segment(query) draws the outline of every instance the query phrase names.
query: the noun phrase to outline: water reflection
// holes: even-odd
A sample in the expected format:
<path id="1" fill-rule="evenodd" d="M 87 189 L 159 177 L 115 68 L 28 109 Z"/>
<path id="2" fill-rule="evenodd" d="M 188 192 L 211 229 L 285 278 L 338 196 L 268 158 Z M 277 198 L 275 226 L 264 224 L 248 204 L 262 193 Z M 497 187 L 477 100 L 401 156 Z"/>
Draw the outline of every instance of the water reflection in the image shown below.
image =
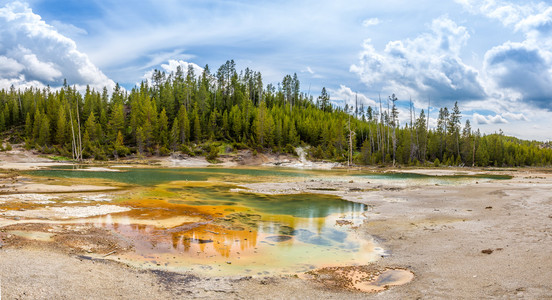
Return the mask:
<path id="1" fill-rule="evenodd" d="M 195 267 L 208 273 L 226 274 L 247 272 L 266 274 L 265 272 L 292 273 L 306 271 L 314 267 L 349 264 L 365 264 L 378 258 L 382 250 L 376 247 L 369 237 L 357 235 L 353 228 L 364 220 L 365 205 L 346 201 L 335 196 L 315 194 L 277 195 L 265 195 L 242 192 L 231 192 L 236 186 L 231 183 L 270 180 L 277 181 L 281 178 L 297 176 L 312 176 L 310 172 L 267 169 L 225 169 L 203 168 L 178 170 L 168 169 L 133 169 L 121 172 L 66 170 L 35 171 L 42 176 L 98 178 L 140 185 L 116 203 L 133 209 L 127 212 L 92 218 L 85 220 L 95 226 L 108 229 L 129 241 L 133 246 L 132 251 L 120 254 L 118 258 L 128 263 L 179 269 Z"/>
<path id="2" fill-rule="evenodd" d="M 94 218 L 93 225 L 111 230 L 130 240 L 134 246 L 132 253 L 127 255 L 129 259 L 170 266 L 188 266 L 192 264 L 211 265 L 221 272 L 237 271 L 237 266 L 277 271 L 296 272 L 313 265 L 318 266 L 341 262 L 363 264 L 379 256 L 371 241 L 358 237 L 351 228 L 363 221 L 367 207 L 363 204 L 348 202 L 334 196 L 310 194 L 288 195 L 261 195 L 250 193 L 230 193 L 231 186 L 214 183 L 210 184 L 200 183 L 195 187 L 191 182 L 174 182 L 148 189 L 123 203 L 133 206 L 133 211 Z M 338 225 L 340 220 L 347 220 L 347 226 Z"/>

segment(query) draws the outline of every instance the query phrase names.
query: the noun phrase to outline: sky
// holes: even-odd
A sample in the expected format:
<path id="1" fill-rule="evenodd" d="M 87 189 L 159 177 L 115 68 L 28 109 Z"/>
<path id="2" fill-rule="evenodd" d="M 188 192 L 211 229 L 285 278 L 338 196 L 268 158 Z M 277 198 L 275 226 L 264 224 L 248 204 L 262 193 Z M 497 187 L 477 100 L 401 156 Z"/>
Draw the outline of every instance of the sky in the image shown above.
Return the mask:
<path id="1" fill-rule="evenodd" d="M 402 125 L 410 119 L 409 104 L 411 100 L 417 113 L 430 107 L 430 126 L 435 126 L 439 107 L 452 108 L 457 101 L 463 118 L 484 133 L 502 132 L 524 139 L 547 141 L 552 139 L 552 1 L 452 0 L 383 1 L 283 0 L 279 1 L 167 0 L 90 0 L 46 0 L 10 1 L 0 0 L 0 88 L 38 86 L 60 87 L 64 80 L 80 89 L 88 85 L 99 90 L 105 86 L 111 89 L 118 83 L 128 89 L 147 78 L 154 69 L 169 71 L 190 64 L 199 70 L 207 64 L 214 71 L 227 60 L 234 59 L 239 70 L 248 67 L 263 74 L 264 83 L 279 83 L 286 74 L 298 73 L 302 91 L 316 98 L 324 86 L 335 103 L 353 104 L 357 98 L 363 104 L 378 107 L 380 97 L 385 108 L 388 96 L 395 94 L 399 100 L 399 120 Z"/>

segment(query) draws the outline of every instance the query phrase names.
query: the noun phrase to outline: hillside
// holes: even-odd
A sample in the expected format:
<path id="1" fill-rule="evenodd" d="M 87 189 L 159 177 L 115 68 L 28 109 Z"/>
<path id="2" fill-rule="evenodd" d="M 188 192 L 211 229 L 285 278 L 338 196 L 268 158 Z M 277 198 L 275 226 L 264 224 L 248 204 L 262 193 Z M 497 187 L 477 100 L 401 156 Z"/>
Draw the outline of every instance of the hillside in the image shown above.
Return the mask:
<path id="1" fill-rule="evenodd" d="M 449 111 L 446 107 L 440 109 L 437 128 L 428 130 L 426 116 L 423 110 L 415 117 L 413 111 L 408 118 L 399 116 L 394 95 L 389 96 L 379 108 L 361 105 L 338 107 L 331 104 L 330 96 L 324 88 L 316 99 L 301 92 L 299 79 L 296 74 L 285 76 L 277 86 L 270 84 L 264 86 L 261 73 L 247 69 L 237 72 L 233 61 L 228 61 L 212 73 L 207 65 L 201 74 L 195 74 L 193 67 L 170 74 L 155 70 L 151 79 L 126 92 L 118 86 L 111 93 L 105 88 L 100 92 L 88 88 L 82 94 L 67 84 L 59 90 L 46 89 L 0 90 L 0 129 L 8 141 L 15 143 L 24 141 L 27 148 L 76 159 L 94 158 L 100 160 L 129 156 L 166 155 L 177 152 L 190 156 L 205 155 L 208 160 L 215 160 L 219 154 L 248 149 L 254 152 L 295 153 L 295 146 L 305 146 L 310 159 L 321 159 L 365 165 L 396 164 L 408 165 L 503 166 L 549 166 L 552 162 L 552 150 L 545 143 L 525 141 L 505 136 L 501 133 L 486 135 L 472 129 L 468 121 L 462 127 L 460 108 L 456 105 Z"/>

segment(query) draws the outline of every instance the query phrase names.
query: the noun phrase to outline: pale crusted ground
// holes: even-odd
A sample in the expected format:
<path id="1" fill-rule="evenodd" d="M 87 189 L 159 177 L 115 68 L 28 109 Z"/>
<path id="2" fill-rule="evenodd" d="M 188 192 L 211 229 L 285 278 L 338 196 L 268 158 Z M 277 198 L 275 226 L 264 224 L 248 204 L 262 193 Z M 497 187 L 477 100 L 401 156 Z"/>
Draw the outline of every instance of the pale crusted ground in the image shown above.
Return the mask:
<path id="1" fill-rule="evenodd" d="M 536 170 L 514 172 L 515 178 L 511 180 L 489 181 L 478 180 L 468 181 L 460 185 L 415 185 L 374 180 L 342 181 L 331 179 L 293 184 L 253 184 L 245 186 L 256 191 L 273 192 L 307 192 L 322 188 L 338 190 L 323 192 L 339 195 L 349 200 L 367 204 L 371 208 L 366 212 L 367 220 L 359 229 L 367 234 L 376 236 L 384 248 L 391 251 L 391 255 L 376 262 L 377 266 L 398 266 L 408 268 L 416 274 L 414 281 L 403 286 L 395 287 L 376 295 L 366 295 L 367 298 L 401 299 L 408 298 L 452 299 L 509 298 L 552 299 L 552 257 L 549 250 L 552 245 L 552 174 Z M 451 175 L 446 169 L 443 174 Z"/>

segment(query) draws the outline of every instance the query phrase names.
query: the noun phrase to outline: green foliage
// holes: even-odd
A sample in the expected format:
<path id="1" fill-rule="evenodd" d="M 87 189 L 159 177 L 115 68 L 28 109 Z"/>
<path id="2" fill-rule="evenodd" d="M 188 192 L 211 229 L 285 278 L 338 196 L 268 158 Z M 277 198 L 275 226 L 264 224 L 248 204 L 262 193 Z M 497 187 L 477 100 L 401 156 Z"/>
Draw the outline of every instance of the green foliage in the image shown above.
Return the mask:
<path id="1" fill-rule="evenodd" d="M 206 160 L 212 163 L 218 163 L 217 156 L 218 158 L 219 149 L 213 144 L 209 144 L 206 148 Z"/>
<path id="2" fill-rule="evenodd" d="M 9 140 L 24 140 L 26 148 L 72 156 L 74 148 L 81 139 L 85 157 L 100 159 L 115 158 L 131 155 L 167 155 L 173 150 L 189 155 L 207 155 L 213 157 L 226 150 L 219 146 L 217 152 L 211 148 L 204 150 L 197 145 L 230 145 L 233 150 L 252 149 L 256 151 L 281 151 L 294 154 L 294 147 L 304 145 L 310 158 L 346 161 L 350 152 L 354 153 L 353 161 L 360 164 L 384 165 L 393 163 L 407 165 L 431 165 L 431 161 L 456 166 L 548 166 L 552 164 L 552 150 L 548 144 L 519 140 L 499 133 L 484 135 L 472 129 L 468 121 L 462 129 L 460 122 L 461 114 L 457 102 L 452 109 L 441 108 L 437 117 L 437 127 L 428 129 L 428 112 L 422 110 L 417 117 L 412 110 L 409 118 L 402 115 L 400 121 L 395 101 L 399 101 L 393 94 L 377 107 L 333 107 L 328 91 L 324 87 L 319 97 L 314 98 L 300 92 L 300 83 L 296 74 L 284 76 L 281 84 L 264 86 L 261 73 L 248 69 L 238 72 L 233 61 L 227 61 L 213 74 L 207 65 L 202 74 L 195 74 L 192 67 L 185 71 L 180 68 L 172 75 L 155 70 L 151 79 L 128 91 L 123 91 L 117 84 L 110 97 L 106 88 L 99 92 L 88 87 L 83 94 L 66 84 L 59 90 L 29 88 L 24 90 L 0 90 L 0 131 L 8 131 L 13 138 L 19 133 L 22 137 Z M 349 141 L 349 127 L 355 133 Z"/>

